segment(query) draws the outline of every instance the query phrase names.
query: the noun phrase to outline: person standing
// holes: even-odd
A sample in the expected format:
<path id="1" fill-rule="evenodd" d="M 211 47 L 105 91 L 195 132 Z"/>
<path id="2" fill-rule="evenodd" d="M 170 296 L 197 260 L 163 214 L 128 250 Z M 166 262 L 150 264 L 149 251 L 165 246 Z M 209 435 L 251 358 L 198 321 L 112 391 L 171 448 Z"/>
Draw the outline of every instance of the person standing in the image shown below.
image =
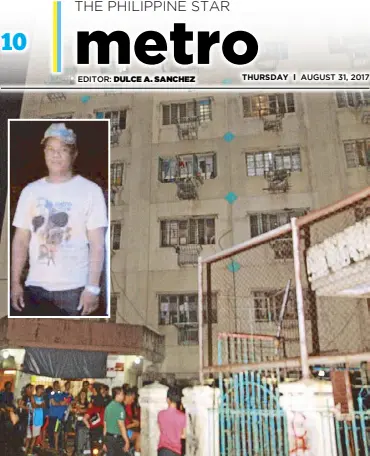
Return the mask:
<path id="1" fill-rule="evenodd" d="M 53 386 L 53 390 L 50 394 L 49 411 L 49 419 L 48 432 L 49 444 L 52 449 L 58 450 L 60 442 L 60 435 L 62 423 L 65 411 L 66 404 L 64 394 L 60 389 L 60 385 L 59 381 L 54 381 Z"/>
<path id="2" fill-rule="evenodd" d="M 160 437 L 158 447 L 158 456 L 182 456 L 182 442 L 181 440 L 185 438 L 186 420 L 186 415 L 177 408 L 178 403 L 181 402 L 181 393 L 179 389 L 175 387 L 170 387 L 167 393 L 167 398 L 168 408 L 159 412 L 158 417 L 158 423 L 160 431 Z"/>
<path id="3" fill-rule="evenodd" d="M 109 386 L 105 385 L 103 385 L 101 394 L 102 394 L 104 402 L 104 407 L 105 407 L 111 402 L 112 398 L 109 393 Z"/>
<path id="4" fill-rule="evenodd" d="M 112 400 L 105 410 L 104 419 L 104 429 L 105 451 L 107 452 L 107 456 L 122 456 L 124 452 L 128 452 L 130 447 L 130 441 L 129 441 L 125 425 L 125 410 L 122 404 L 124 400 L 124 396 L 123 389 L 119 387 L 112 388 Z"/>
<path id="5" fill-rule="evenodd" d="M 33 420 L 34 413 L 33 412 L 33 389 L 34 389 L 32 384 L 27 384 L 25 387 L 24 394 L 21 401 L 21 407 L 27 414 L 27 423 L 25 439 L 25 449 L 26 455 L 29 448 L 31 447 L 33 440 L 34 425 Z"/>
<path id="6" fill-rule="evenodd" d="M 63 123 L 53 123 L 47 129 L 41 142 L 48 171 L 48 176 L 31 183 L 24 188 L 18 202 L 13 222 L 16 229 L 12 243 L 11 284 L 11 304 L 16 311 L 28 316 L 87 316 L 99 308 L 100 283 L 105 255 L 105 232 L 108 225 L 106 203 L 101 188 L 93 182 L 73 173 L 73 166 L 78 154 L 76 134 Z M 24 289 L 21 279 L 28 258 L 30 266 Z"/>
<path id="7" fill-rule="evenodd" d="M 82 392 L 83 390 L 86 394 L 87 399 L 90 403 L 92 395 L 90 382 L 88 380 L 84 380 L 82 386 Z"/>
<path id="8" fill-rule="evenodd" d="M 74 398 L 70 391 L 71 389 L 71 382 L 67 381 L 64 385 L 63 399 L 65 404 L 64 407 L 64 413 L 63 417 L 62 424 L 64 439 L 64 446 L 65 448 L 67 443 L 68 435 L 72 433 L 72 427 L 73 427 L 71 411 Z"/>
<path id="9" fill-rule="evenodd" d="M 32 439 L 30 443 L 30 454 L 32 455 L 36 440 L 40 436 L 42 427 L 44 422 L 44 412 L 45 404 L 43 394 L 44 396 L 44 387 L 41 385 L 36 385 L 36 394 L 32 398 L 33 418 Z"/>
<path id="10" fill-rule="evenodd" d="M 134 389 L 131 388 L 126 391 L 124 399 L 124 405 L 126 417 L 125 420 L 125 424 L 127 432 L 128 437 L 130 441 L 134 446 L 135 452 L 135 456 L 140 454 L 141 447 L 140 444 L 140 430 L 139 428 L 140 424 L 138 419 L 134 415 L 134 411 L 135 393 Z"/>
<path id="11" fill-rule="evenodd" d="M 89 430 L 90 438 L 90 447 L 93 448 L 94 444 L 102 440 L 104 436 L 104 414 L 105 412 L 104 399 L 102 395 L 98 394 L 92 402 L 92 406 L 88 408 L 84 416 L 83 421 L 85 425 Z"/>
<path id="12" fill-rule="evenodd" d="M 14 395 L 12 391 L 12 382 L 8 381 L 7 381 L 4 386 L 4 391 L 1 393 L 0 402 L 8 407 L 13 407 L 14 405 Z"/>

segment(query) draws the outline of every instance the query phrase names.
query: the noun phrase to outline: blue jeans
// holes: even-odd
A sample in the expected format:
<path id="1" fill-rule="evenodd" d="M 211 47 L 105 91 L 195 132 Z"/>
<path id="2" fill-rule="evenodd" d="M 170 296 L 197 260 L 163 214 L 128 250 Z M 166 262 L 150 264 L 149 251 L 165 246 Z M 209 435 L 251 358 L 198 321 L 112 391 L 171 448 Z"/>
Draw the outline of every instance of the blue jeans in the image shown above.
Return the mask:
<path id="1" fill-rule="evenodd" d="M 54 317 L 71 316 L 78 316 L 82 313 L 77 310 L 81 295 L 84 289 L 83 287 L 75 289 L 60 291 L 49 291 L 40 287 L 30 286 L 25 288 L 25 308 L 21 315 L 34 316 L 50 316 Z"/>

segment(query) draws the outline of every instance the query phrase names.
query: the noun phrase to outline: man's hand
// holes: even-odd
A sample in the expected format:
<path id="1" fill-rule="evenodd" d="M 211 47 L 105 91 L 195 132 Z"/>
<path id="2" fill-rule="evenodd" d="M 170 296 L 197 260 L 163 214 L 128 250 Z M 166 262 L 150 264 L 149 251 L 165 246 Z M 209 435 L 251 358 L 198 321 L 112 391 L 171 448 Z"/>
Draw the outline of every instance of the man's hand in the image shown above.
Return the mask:
<path id="1" fill-rule="evenodd" d="M 11 300 L 12 306 L 17 312 L 21 312 L 25 307 L 24 296 L 24 291 L 22 285 L 18 283 L 14 283 L 16 284 L 12 284 L 11 291 Z"/>
<path id="2" fill-rule="evenodd" d="M 99 306 L 99 296 L 93 295 L 95 294 L 90 293 L 86 290 L 84 290 L 81 295 L 80 300 L 80 302 L 77 310 L 80 311 L 82 310 L 82 315 L 89 315 L 97 310 Z"/>
<path id="3" fill-rule="evenodd" d="M 103 446 L 103 450 L 106 454 L 108 451 L 106 444 L 104 444 Z"/>
<path id="4" fill-rule="evenodd" d="M 123 448 L 124 452 L 128 452 L 130 448 L 130 441 L 128 440 L 125 441 L 125 446 Z"/>

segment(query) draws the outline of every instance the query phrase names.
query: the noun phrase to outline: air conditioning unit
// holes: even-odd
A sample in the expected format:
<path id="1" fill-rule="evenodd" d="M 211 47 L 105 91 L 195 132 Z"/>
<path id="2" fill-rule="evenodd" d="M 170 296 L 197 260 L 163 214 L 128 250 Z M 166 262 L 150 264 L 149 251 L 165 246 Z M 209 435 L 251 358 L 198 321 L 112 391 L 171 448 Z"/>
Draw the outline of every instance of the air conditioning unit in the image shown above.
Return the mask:
<path id="1" fill-rule="evenodd" d="M 362 114 L 361 120 L 363 124 L 370 124 L 370 109 L 365 111 Z"/>

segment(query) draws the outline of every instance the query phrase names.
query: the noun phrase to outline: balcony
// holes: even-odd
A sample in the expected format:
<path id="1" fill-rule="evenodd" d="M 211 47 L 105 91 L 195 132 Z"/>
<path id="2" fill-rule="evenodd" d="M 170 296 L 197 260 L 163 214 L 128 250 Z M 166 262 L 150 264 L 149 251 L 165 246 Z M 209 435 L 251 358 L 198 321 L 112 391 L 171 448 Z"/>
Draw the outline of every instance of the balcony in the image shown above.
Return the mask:
<path id="1" fill-rule="evenodd" d="M 179 323 L 175 325 L 178 330 L 178 345 L 199 345 L 199 327 L 198 323 L 193 323 L 189 322 L 187 323 Z"/>
<path id="2" fill-rule="evenodd" d="M 281 238 L 270 242 L 270 246 L 273 250 L 275 259 L 282 260 L 288 259 L 292 259 L 293 257 L 293 248 L 292 239 L 290 238 Z"/>
<path id="3" fill-rule="evenodd" d="M 200 122 L 198 116 L 192 116 L 190 117 L 184 117 L 179 119 L 177 123 L 178 136 L 180 140 L 194 140 L 198 138 L 198 133 Z"/>
<path id="4" fill-rule="evenodd" d="M 285 169 L 280 169 L 278 170 L 272 170 L 265 172 L 264 176 L 267 182 L 268 186 L 263 189 L 271 193 L 286 193 L 290 189 L 289 180 L 290 175 L 290 171 Z"/>
<path id="5" fill-rule="evenodd" d="M 263 123 L 264 131 L 274 132 L 278 132 L 282 130 L 283 126 L 283 119 L 284 115 L 282 114 L 276 114 L 274 119 L 268 119 L 264 117 L 263 118 Z"/>
<path id="6" fill-rule="evenodd" d="M 183 179 L 185 180 L 176 180 L 177 190 L 177 195 L 178 199 L 183 200 L 193 200 L 198 199 L 198 190 L 197 190 L 200 185 L 200 181 L 196 178 L 190 177 L 188 178 Z"/>
<path id="7" fill-rule="evenodd" d="M 364 124 L 370 124 L 370 107 L 362 112 L 361 121 Z"/>
<path id="8" fill-rule="evenodd" d="M 120 141 L 121 131 L 117 126 L 113 125 L 110 130 L 110 143 L 112 147 L 120 146 L 119 145 Z"/>
<path id="9" fill-rule="evenodd" d="M 201 246 L 197 245 L 180 245 L 176 247 L 176 252 L 178 255 L 178 264 L 180 267 L 187 266 L 196 266 L 198 263 L 198 258 L 200 254 L 201 250 Z"/>

